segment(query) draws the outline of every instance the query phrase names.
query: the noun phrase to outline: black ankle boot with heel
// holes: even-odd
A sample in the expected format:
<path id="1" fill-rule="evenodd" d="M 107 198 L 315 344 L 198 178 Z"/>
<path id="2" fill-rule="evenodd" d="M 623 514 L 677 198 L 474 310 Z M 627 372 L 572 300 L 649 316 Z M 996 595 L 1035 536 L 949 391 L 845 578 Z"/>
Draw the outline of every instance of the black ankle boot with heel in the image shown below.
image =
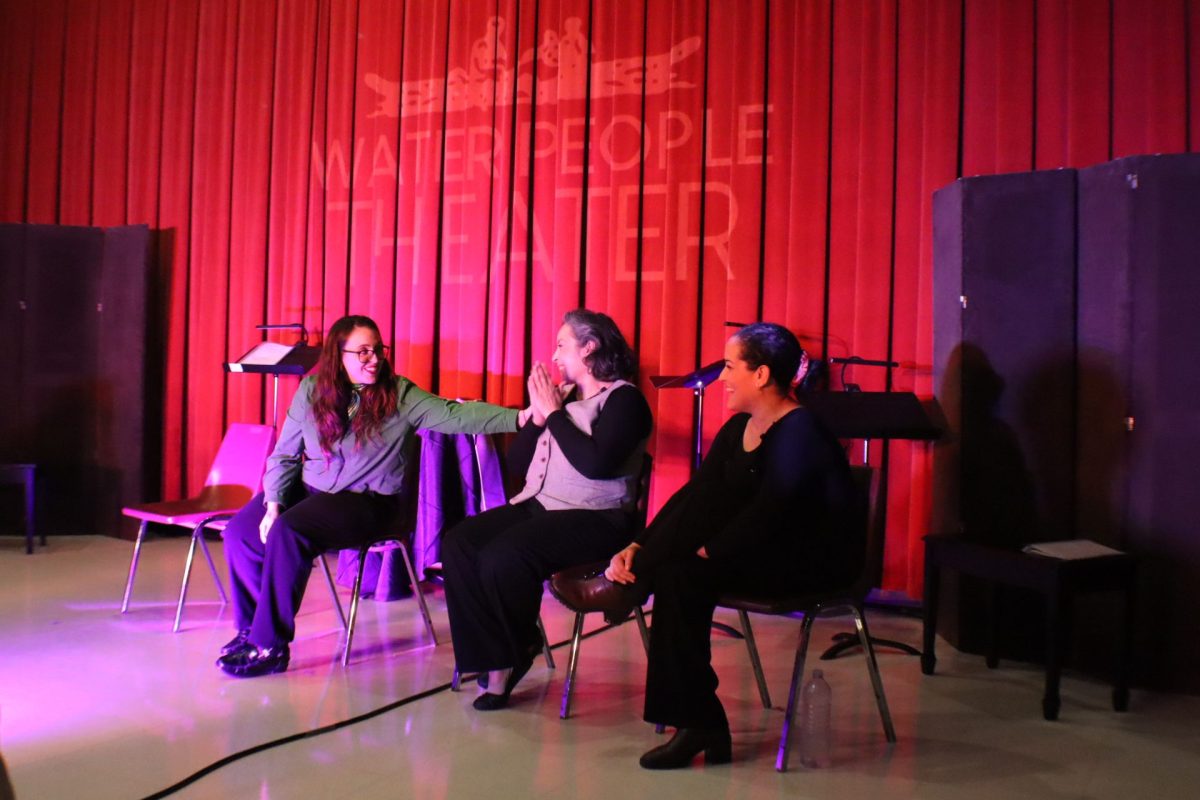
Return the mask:
<path id="1" fill-rule="evenodd" d="M 705 763 L 710 765 L 730 763 L 731 759 L 731 737 L 728 728 L 678 728 L 670 741 L 645 753 L 640 760 L 640 767 L 654 770 L 683 768 L 689 766 L 697 754 L 704 752 Z"/>

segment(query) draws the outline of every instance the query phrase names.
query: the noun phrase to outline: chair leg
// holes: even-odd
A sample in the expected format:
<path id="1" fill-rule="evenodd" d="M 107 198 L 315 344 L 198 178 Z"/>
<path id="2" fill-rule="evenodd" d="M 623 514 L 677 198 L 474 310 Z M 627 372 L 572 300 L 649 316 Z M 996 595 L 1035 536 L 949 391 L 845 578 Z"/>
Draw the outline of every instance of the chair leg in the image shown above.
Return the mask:
<path id="1" fill-rule="evenodd" d="M 146 533 L 148 522 L 144 520 L 140 524 L 132 556 L 121 608 L 121 614 L 126 613 L 131 596 L 132 589 L 136 574 L 140 553 L 140 549 Z"/>
<path id="2" fill-rule="evenodd" d="M 546 633 L 541 615 L 539 613 L 537 623 L 542 642 L 542 649 L 547 668 L 554 670 L 556 667 L 552 652 Z"/>
<path id="3" fill-rule="evenodd" d="M 349 620 L 346 632 L 346 644 L 343 652 L 342 663 L 343 667 L 348 666 L 361 592 L 361 587 L 367 551 L 364 547 L 359 554 L 358 570 L 352 592 Z"/>
<path id="4" fill-rule="evenodd" d="M 456 664 L 455 665 L 450 686 L 451 691 L 456 692 L 460 691 L 461 685 L 461 674 Z"/>
<path id="5" fill-rule="evenodd" d="M 425 627 L 435 646 L 439 644 L 436 633 L 422 588 L 417 580 L 412 562 L 408 554 L 407 545 L 401 543 L 399 548 L 409 577 L 412 590 L 418 601 L 421 614 L 424 620 Z"/>
<path id="6" fill-rule="evenodd" d="M 192 531 L 181 586 L 172 632 L 178 632 L 181 622 L 182 611 L 186 600 L 187 591 L 190 580 L 190 575 L 197 545 L 197 537 L 202 535 L 202 529 L 198 527 Z"/>
<path id="7" fill-rule="evenodd" d="M 750 619 L 748 613 L 744 610 L 739 609 L 738 613 L 742 631 L 747 647 L 763 708 L 769 710 L 772 706 L 759 653 L 754 636 Z"/>
<path id="8" fill-rule="evenodd" d="M 332 604 L 337 613 L 344 630 L 348 628 L 348 621 L 336 588 L 336 583 L 328 561 L 326 552 L 317 557 L 322 566 L 326 581 L 331 597 Z"/>
<path id="9" fill-rule="evenodd" d="M 815 613 L 805 613 L 801 628 L 800 638 L 798 643 L 785 713 L 783 728 L 776 763 L 776 770 L 784 773 L 787 769 L 791 731 L 794 722 L 798 696 L 804 673 L 806 654 L 811 634 L 811 630 Z"/>
<path id="10" fill-rule="evenodd" d="M 886 738 L 889 743 L 895 743 L 896 736 L 881 679 L 873 646 L 862 611 L 857 607 L 852 607 L 858 634 L 868 665 L 869 672 Z"/>
<path id="11" fill-rule="evenodd" d="M 26 554 L 32 554 L 34 549 L 34 542 L 36 526 L 35 517 L 35 474 L 33 466 L 25 469 L 24 480 L 24 492 L 25 516 L 24 520 L 26 536 Z M 46 541 L 44 529 L 40 535 L 40 544 L 45 547 Z"/>
<path id="12" fill-rule="evenodd" d="M 573 628 L 572 643 L 567 675 L 564 686 L 560 712 L 560 719 L 567 719 L 570 714 L 570 708 L 583 630 L 584 613 L 576 612 Z"/>
<path id="13" fill-rule="evenodd" d="M 641 606 L 635 606 L 634 612 L 644 650 L 648 658 L 650 645 L 649 638 L 649 634 L 646 623 L 644 612 Z"/>
<path id="14" fill-rule="evenodd" d="M 228 597 L 219 574 L 212 557 L 202 530 L 203 526 L 199 526 L 197 534 L 200 546 L 216 585 L 223 606 L 228 605 Z"/>

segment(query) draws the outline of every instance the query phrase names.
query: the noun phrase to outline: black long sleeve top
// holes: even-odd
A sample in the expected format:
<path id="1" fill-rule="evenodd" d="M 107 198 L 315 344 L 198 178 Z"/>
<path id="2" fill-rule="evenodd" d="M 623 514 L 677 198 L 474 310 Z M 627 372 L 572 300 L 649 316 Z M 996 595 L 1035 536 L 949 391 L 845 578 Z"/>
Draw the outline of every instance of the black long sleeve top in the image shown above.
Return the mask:
<path id="1" fill-rule="evenodd" d="M 651 433 L 652 416 L 645 398 L 635 386 L 623 385 L 613 391 L 593 424 L 590 436 L 575 426 L 568 414 L 561 409 L 548 416 L 545 427 L 529 423 L 521 428 L 507 452 L 509 470 L 514 474 L 525 474 L 532 460 L 539 436 L 547 426 L 569 463 L 588 479 L 605 479 L 615 477 L 618 470 L 635 447 Z"/>
<path id="2" fill-rule="evenodd" d="M 787 560 L 819 560 L 832 579 L 843 579 L 843 572 L 853 570 L 860 559 L 846 535 L 854 491 L 845 454 L 836 439 L 805 408 L 797 408 L 778 420 L 763 436 L 760 446 L 748 452 L 741 446 L 749 414 L 737 414 L 723 425 L 696 475 L 669 500 L 637 540 L 644 548 L 635 557 L 635 571 L 695 553 L 702 545 L 711 559 L 732 559 L 744 556 Z"/>

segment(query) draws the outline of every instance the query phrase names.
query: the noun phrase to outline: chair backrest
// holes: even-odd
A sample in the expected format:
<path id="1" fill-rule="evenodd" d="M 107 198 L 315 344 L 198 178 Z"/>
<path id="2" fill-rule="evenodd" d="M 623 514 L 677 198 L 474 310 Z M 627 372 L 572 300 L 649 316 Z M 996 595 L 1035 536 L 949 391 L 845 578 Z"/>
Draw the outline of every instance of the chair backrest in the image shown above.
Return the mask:
<path id="1" fill-rule="evenodd" d="M 648 507 L 653 461 L 653 455 L 644 452 L 642 466 L 638 478 L 638 487 L 635 499 L 635 526 L 637 531 L 643 530 L 647 524 Z"/>
<path id="2" fill-rule="evenodd" d="M 252 496 L 261 490 L 265 463 L 275 443 L 275 432 L 273 426 L 242 423 L 232 423 L 225 435 L 206 478 L 205 486 L 241 486 L 247 488 Z"/>

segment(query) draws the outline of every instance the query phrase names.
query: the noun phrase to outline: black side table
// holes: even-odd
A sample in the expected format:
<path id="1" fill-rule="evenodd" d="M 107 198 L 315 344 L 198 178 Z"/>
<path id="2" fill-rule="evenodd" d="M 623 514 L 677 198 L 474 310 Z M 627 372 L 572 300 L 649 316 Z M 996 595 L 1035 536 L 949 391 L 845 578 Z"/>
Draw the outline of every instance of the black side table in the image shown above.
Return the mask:
<path id="1" fill-rule="evenodd" d="M 34 547 L 34 542 L 36 526 L 35 519 L 35 490 L 36 464 L 0 464 L 0 485 L 16 485 L 23 486 L 24 496 L 24 527 L 26 539 L 26 554 L 32 554 Z M 44 531 L 40 536 L 40 542 L 43 547 L 46 543 Z"/>
<path id="2" fill-rule="evenodd" d="M 998 585 L 1030 589 L 1043 594 L 1047 604 L 1046 679 L 1042 712 L 1047 720 L 1057 719 L 1061 704 L 1059 690 L 1063 649 L 1068 645 L 1071 604 L 1076 594 L 1101 591 L 1121 591 L 1125 597 L 1124 623 L 1112 698 L 1114 710 L 1121 712 L 1128 708 L 1134 610 L 1134 583 L 1136 559 L 1128 553 L 1071 560 L 1056 559 L 968 541 L 953 536 L 931 535 L 925 537 L 925 567 L 922 672 L 927 675 L 933 674 L 936 662 L 934 649 L 941 570 L 946 567 Z M 997 610 L 993 607 L 988 642 L 987 665 L 993 669 L 998 663 L 995 633 Z"/>

